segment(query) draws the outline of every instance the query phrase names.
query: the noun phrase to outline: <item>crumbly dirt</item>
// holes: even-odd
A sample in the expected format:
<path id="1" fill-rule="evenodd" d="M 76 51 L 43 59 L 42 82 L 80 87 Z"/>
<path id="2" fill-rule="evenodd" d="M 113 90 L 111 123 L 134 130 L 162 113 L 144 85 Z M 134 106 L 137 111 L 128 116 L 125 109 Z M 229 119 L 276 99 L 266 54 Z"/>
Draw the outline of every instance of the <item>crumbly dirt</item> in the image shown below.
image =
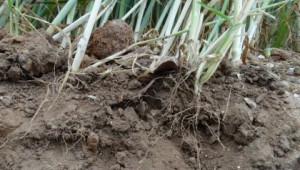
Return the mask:
<path id="1" fill-rule="evenodd" d="M 112 69 L 107 75 L 91 73 L 84 75 L 72 75 L 63 90 L 58 97 L 59 81 L 63 75 L 58 71 L 56 75 L 51 71 L 45 74 L 38 74 L 39 78 L 23 77 L 24 82 L 5 80 L 0 82 L 0 169 L 6 170 L 13 169 L 108 169 L 112 170 L 131 169 L 201 169 L 208 170 L 212 169 L 225 170 L 235 169 L 282 170 L 290 169 L 297 170 L 300 166 L 300 84 L 297 70 L 300 66 L 300 55 L 294 53 L 292 58 L 278 59 L 272 57 L 268 60 L 258 59 L 254 56 L 249 56 L 250 61 L 245 65 L 236 68 L 227 63 L 223 62 L 212 79 L 205 85 L 199 98 L 193 97 L 192 78 L 184 76 L 186 72 L 182 69 L 165 72 L 158 72 L 153 75 L 146 74 L 131 66 L 130 62 L 119 61 L 101 66 L 100 70 Z M 141 65 L 147 66 L 151 57 L 150 53 L 137 60 Z M 34 41 L 28 37 L 27 46 L 34 46 L 38 49 L 41 42 Z M 137 54 L 127 54 L 124 58 L 135 58 Z M 5 63 L 7 56 L 1 55 L 1 64 Z M 0 45 L 0 53 L 9 47 Z M 54 60 L 57 55 L 49 55 L 49 60 Z M 19 51 L 27 47 L 19 46 Z M 47 51 L 53 51 L 54 47 L 50 47 Z"/>
<path id="2" fill-rule="evenodd" d="M 51 37 L 42 31 L 34 31 L 27 34 L 23 36 L 17 36 L 13 37 L 5 34 L 5 32 L 1 30 L 0 37 L 0 80 L 8 80 L 13 81 L 29 79 L 34 77 L 38 77 L 44 74 L 57 69 L 63 66 L 67 60 L 66 59 L 63 54 L 63 51 L 57 48 Z"/>

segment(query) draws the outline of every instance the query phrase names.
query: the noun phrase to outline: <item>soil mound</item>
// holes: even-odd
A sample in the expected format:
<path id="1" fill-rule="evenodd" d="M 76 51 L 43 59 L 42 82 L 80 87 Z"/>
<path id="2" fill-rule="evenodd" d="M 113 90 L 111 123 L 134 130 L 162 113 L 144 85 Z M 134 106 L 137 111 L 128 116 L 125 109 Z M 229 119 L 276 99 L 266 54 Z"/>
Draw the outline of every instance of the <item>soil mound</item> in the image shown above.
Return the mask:
<path id="1" fill-rule="evenodd" d="M 3 30 L 1 34 L 0 49 L 0 80 L 9 80 L 13 81 L 29 79 L 35 77 L 40 77 L 41 75 L 57 69 L 61 67 L 65 64 L 66 58 L 63 54 L 63 51 L 57 48 L 51 37 L 46 34 L 46 33 L 38 31 L 31 32 L 23 36 L 12 37 L 7 35 Z"/>

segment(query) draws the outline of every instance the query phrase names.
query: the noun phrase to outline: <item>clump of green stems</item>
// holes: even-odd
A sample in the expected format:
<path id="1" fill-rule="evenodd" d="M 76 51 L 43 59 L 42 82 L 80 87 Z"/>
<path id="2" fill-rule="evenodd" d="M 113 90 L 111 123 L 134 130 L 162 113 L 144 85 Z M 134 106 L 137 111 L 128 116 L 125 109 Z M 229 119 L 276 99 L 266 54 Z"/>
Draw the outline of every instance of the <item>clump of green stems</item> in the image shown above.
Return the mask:
<path id="1" fill-rule="evenodd" d="M 79 37 L 77 49 L 71 68 L 72 72 L 77 72 L 85 52 L 92 30 L 103 25 L 107 21 L 113 19 L 120 19 L 124 20 L 131 25 L 135 33 L 134 38 L 137 44 L 143 44 L 144 33 L 156 32 L 158 36 L 152 37 L 155 42 L 162 47 L 160 53 L 162 59 L 169 57 L 179 58 L 179 47 L 184 44 L 188 47 L 185 54 L 189 68 L 196 70 L 194 85 L 196 94 L 200 93 L 203 85 L 214 73 L 222 60 L 226 57 L 233 62 L 237 64 L 241 63 L 240 55 L 242 55 L 244 38 L 248 37 L 250 44 L 254 46 L 258 44 L 271 45 L 275 47 L 288 44 L 290 33 L 299 38 L 300 17 L 290 18 L 288 17 L 299 14 L 300 3 L 295 0 L 250 0 L 246 1 L 236 0 L 231 1 L 227 0 L 220 1 L 216 0 L 209 1 L 199 0 L 92 0 L 89 1 L 81 0 L 56 1 L 46 0 L 35 1 L 30 0 L 5 0 L 0 5 L 0 27 L 5 28 L 11 33 L 17 35 L 34 29 L 45 28 L 49 34 L 52 34 L 54 39 L 61 42 L 61 47 L 66 48 L 66 41 L 61 33 L 57 31 L 53 25 L 61 27 L 66 34 L 71 37 Z M 277 23 L 278 27 L 272 27 L 272 34 L 277 34 L 277 38 L 260 38 L 263 29 L 261 24 L 267 21 Z M 296 44 L 296 49 L 300 49 L 299 39 Z M 289 22 L 283 22 L 286 17 L 290 19 Z M 100 65 L 103 61 L 99 63 L 94 64 L 93 67 Z M 41 22 L 35 18 L 46 21 L 47 22 Z M 155 71 L 150 66 L 149 71 Z M 53 23 L 48 26 L 44 23 Z M 294 32 L 289 28 L 294 28 Z M 290 25 L 294 23 L 298 23 L 295 25 Z M 145 42 L 151 42 L 150 39 Z M 109 58 L 115 58 L 115 55 Z"/>

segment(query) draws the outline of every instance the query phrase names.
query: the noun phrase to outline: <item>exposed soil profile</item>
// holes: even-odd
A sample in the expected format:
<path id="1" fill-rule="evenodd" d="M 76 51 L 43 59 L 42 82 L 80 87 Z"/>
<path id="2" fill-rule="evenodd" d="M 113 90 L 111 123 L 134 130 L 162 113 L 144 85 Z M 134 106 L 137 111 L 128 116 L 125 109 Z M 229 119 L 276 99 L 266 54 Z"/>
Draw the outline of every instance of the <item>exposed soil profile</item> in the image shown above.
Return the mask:
<path id="1" fill-rule="evenodd" d="M 67 67 L 64 53 L 45 35 L 32 37 L 33 33 L 20 37 L 4 37 L 0 42 L 0 170 L 21 169 L 47 169 L 51 170 L 66 169 L 105 169 L 112 170 L 139 169 L 143 170 L 158 169 L 172 170 L 177 169 L 229 170 L 233 169 L 252 170 L 300 170 L 300 81 L 299 77 L 300 55 L 295 53 L 289 58 L 280 58 L 272 57 L 268 60 L 259 59 L 254 56 L 249 56 L 249 62 L 245 65 L 235 68 L 226 62 L 222 63 L 215 74 L 204 87 L 198 101 L 193 94 L 193 77 L 186 78 L 184 69 L 162 72 L 151 75 L 132 71 L 132 63 L 121 59 L 100 67 L 98 71 L 111 69 L 110 73 L 102 75 L 92 73 L 84 75 L 72 75 L 59 96 L 58 90 Z M 145 66 L 150 63 L 151 52 L 138 49 L 122 58 L 134 60 L 137 53 L 145 53 L 144 57 L 138 58 L 137 62 Z M 292 73 L 289 68 L 294 68 Z"/>

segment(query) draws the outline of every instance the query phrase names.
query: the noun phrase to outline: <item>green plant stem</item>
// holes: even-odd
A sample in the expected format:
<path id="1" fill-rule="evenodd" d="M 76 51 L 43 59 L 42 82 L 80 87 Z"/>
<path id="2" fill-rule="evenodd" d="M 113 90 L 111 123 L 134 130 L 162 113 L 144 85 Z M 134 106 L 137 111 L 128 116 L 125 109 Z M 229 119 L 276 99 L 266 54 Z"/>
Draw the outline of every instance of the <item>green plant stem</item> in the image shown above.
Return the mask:
<path id="1" fill-rule="evenodd" d="M 141 5 L 140 8 L 138 15 L 137 22 L 135 26 L 135 33 L 134 37 L 135 43 L 139 38 L 141 33 L 140 30 L 143 17 L 147 3 L 147 0 L 144 0 Z"/>
<path id="2" fill-rule="evenodd" d="M 62 23 L 61 22 L 69 12 L 75 4 L 78 1 L 76 0 L 69 0 L 61 10 L 52 22 L 52 24 L 56 24 L 55 25 Z M 47 28 L 47 32 L 50 34 L 53 34 L 54 30 L 55 30 L 51 24 L 48 29 Z"/>

